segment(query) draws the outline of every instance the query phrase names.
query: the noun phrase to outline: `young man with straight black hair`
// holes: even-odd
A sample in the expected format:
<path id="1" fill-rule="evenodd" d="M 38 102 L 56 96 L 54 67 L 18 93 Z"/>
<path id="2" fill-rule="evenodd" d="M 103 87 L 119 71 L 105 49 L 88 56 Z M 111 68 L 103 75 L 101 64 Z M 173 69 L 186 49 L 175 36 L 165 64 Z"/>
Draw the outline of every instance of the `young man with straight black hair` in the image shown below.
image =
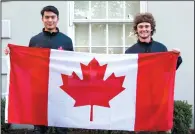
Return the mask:
<path id="1" fill-rule="evenodd" d="M 73 51 L 73 46 L 71 38 L 70 38 L 66 35 L 60 32 L 58 26 L 57 28 L 57 24 L 59 20 L 59 12 L 57 8 L 53 6 L 46 6 L 41 10 L 42 20 L 44 27 L 41 32 L 31 38 L 29 43 L 29 47 L 35 47 L 44 48 L 57 49 L 62 50 Z M 35 133 L 38 134 L 44 134 L 47 132 L 48 128 L 47 126 L 34 125 L 35 131 Z M 67 133 L 67 129 L 65 128 L 56 127 L 55 129 L 57 134 L 65 134 Z M 10 51 L 8 47 L 5 50 L 5 55 L 9 54 Z"/>

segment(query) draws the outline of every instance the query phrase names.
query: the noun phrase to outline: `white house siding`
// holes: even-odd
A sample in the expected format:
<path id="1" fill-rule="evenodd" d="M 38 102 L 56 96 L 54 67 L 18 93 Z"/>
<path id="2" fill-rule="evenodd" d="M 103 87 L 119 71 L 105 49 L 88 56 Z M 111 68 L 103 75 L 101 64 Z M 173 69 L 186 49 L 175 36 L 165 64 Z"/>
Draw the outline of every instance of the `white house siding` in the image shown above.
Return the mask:
<path id="1" fill-rule="evenodd" d="M 176 79 L 175 92 L 175 100 L 187 100 L 192 105 L 194 101 L 194 42 L 194 6 L 193 2 L 185 1 L 177 1 L 173 2 L 163 1 L 162 2 L 158 1 L 149 1 L 147 7 L 149 12 L 153 14 L 156 20 L 157 26 L 157 31 L 154 36 L 154 39 L 163 43 L 170 49 L 175 48 L 179 48 L 183 59 L 183 63 L 177 71 Z M 56 6 L 59 10 L 60 14 L 60 18 L 59 25 L 60 30 L 66 34 L 68 34 L 68 5 L 66 1 L 25 1 L 17 1 L 13 2 L 2 2 L 2 19 L 6 19 L 11 20 L 11 39 L 2 39 L 3 50 L 8 43 L 13 43 L 21 45 L 28 45 L 30 38 L 42 30 L 43 25 L 42 25 L 40 12 L 42 8 L 47 5 L 52 5 Z M 2 93 L 6 93 L 6 64 L 4 59 L 2 64 L 4 69 L 1 75 L 2 79 Z M 17 125 L 16 128 L 21 127 Z M 23 127 L 27 126 L 22 126 Z"/>

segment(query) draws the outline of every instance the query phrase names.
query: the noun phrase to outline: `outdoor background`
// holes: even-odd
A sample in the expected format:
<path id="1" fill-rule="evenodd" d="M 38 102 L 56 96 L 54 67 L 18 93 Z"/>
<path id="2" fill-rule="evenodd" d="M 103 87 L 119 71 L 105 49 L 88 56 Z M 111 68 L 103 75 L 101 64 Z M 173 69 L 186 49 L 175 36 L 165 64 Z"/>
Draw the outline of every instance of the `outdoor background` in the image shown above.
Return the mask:
<path id="1" fill-rule="evenodd" d="M 183 59 L 183 63 L 177 71 L 176 77 L 175 94 L 175 100 L 186 100 L 194 106 L 193 101 L 194 103 L 194 5 L 193 1 L 170 1 L 172 2 L 164 1 L 145 1 L 141 2 L 137 1 L 125 1 L 127 2 L 111 1 L 108 2 L 104 1 L 99 2 L 97 1 L 78 1 L 74 3 L 74 1 L 70 2 L 66 1 L 22 1 L 9 1 L 7 2 L 2 2 L 2 45 L 3 51 L 9 42 L 10 43 L 27 46 L 31 37 L 40 32 L 43 27 L 41 20 L 41 16 L 40 12 L 43 7 L 49 5 L 55 5 L 59 10 L 60 14 L 59 27 L 60 31 L 66 34 L 72 38 L 74 45 L 76 51 L 99 53 L 122 53 L 131 45 L 136 42 L 136 38 L 132 34 L 132 21 L 135 14 L 139 12 L 151 12 L 154 16 L 156 20 L 156 27 L 157 31 L 154 35 L 154 39 L 166 45 L 170 51 L 173 48 L 179 48 L 181 51 L 181 55 Z M 2 95 L 6 95 L 7 81 L 7 74 L 6 59 L 3 52 L 2 58 Z"/>

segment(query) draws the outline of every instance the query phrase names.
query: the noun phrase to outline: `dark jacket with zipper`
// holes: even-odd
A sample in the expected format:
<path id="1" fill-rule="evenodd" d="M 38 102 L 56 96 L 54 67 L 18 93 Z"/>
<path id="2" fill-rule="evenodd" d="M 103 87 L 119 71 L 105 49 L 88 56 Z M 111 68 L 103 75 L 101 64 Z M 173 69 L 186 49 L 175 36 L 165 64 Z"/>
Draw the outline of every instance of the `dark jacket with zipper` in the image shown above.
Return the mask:
<path id="1" fill-rule="evenodd" d="M 31 38 L 29 43 L 29 47 L 36 47 L 43 48 L 58 49 L 70 51 L 73 51 L 73 46 L 71 38 L 64 34 L 60 32 L 58 28 L 57 27 L 57 32 L 49 33 L 51 32 L 46 31 L 43 29 L 40 33 L 36 35 Z"/>
<path id="2" fill-rule="evenodd" d="M 130 47 L 125 51 L 125 54 L 136 53 L 147 53 L 162 52 L 166 52 L 168 51 L 166 46 L 161 43 L 158 42 L 153 40 L 152 38 L 151 42 L 147 43 L 144 42 L 140 42 L 138 39 L 137 43 Z M 177 69 L 178 69 L 182 62 L 182 58 L 183 57 L 179 56 L 177 62 L 176 70 Z"/>

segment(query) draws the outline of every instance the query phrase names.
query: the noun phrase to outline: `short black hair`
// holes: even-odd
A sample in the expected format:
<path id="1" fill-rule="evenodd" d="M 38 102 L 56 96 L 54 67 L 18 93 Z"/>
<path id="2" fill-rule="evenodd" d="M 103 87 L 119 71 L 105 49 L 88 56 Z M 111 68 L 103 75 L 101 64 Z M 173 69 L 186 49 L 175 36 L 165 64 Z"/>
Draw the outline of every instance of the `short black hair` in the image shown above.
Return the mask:
<path id="1" fill-rule="evenodd" d="M 49 12 L 47 11 L 55 13 L 59 18 L 59 12 L 57 8 L 53 6 L 50 5 L 45 7 L 41 10 L 41 14 L 43 18 L 44 12 Z"/>

